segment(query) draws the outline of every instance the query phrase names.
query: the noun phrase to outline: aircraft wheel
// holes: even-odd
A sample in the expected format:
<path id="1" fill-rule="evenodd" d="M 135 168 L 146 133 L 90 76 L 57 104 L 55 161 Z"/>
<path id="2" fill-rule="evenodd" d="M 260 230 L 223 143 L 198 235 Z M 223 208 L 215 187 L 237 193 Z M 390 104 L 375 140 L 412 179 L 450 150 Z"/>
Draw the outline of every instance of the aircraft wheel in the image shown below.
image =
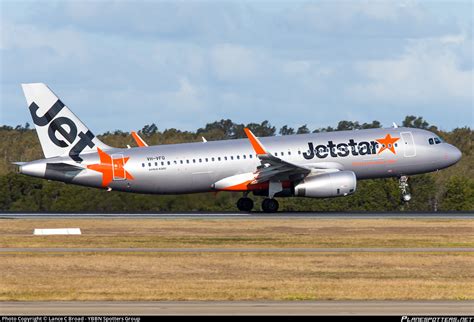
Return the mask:
<path id="1" fill-rule="evenodd" d="M 278 201 L 274 199 L 271 199 L 267 198 L 263 200 L 262 205 L 262 210 L 267 213 L 273 213 L 278 211 L 279 205 Z"/>
<path id="2" fill-rule="evenodd" d="M 237 202 L 237 208 L 241 211 L 247 212 L 251 211 L 254 205 L 253 200 L 249 198 L 243 197 L 245 198 L 240 198 Z"/>
<path id="3" fill-rule="evenodd" d="M 405 202 L 409 202 L 411 199 L 411 194 L 407 193 L 405 194 L 403 194 L 402 197 L 402 201 Z"/>

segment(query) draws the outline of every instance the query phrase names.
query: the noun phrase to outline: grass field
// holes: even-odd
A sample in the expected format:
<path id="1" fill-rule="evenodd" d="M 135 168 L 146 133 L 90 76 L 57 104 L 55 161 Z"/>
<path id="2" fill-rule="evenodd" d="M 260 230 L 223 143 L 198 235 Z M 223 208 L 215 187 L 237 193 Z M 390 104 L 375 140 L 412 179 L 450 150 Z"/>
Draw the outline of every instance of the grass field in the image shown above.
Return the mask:
<path id="1" fill-rule="evenodd" d="M 290 253 L 39 253 L 27 253 L 0 254 L 0 300 L 234 300 L 383 299 L 440 299 L 447 300 L 474 299 L 474 253 Z M 474 247 L 474 225 L 471 220 L 455 219 L 298 219 L 294 220 L 202 219 L 53 219 L 31 220 L 0 220 L 0 247 L 187 247 L 240 248 L 269 247 Z M 54 236 L 44 237 L 32 236 L 33 228 L 81 227 L 83 236 Z"/>

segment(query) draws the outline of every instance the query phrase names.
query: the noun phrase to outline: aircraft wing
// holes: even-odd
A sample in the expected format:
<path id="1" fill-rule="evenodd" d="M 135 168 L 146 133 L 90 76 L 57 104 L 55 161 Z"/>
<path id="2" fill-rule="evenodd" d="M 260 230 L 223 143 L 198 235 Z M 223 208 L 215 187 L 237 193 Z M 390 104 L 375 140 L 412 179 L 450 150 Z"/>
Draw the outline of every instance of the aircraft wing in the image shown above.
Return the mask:
<path id="1" fill-rule="evenodd" d="M 244 130 L 260 162 L 255 171 L 236 175 L 224 178 L 213 184 L 212 187 L 217 190 L 238 191 L 244 191 L 264 189 L 269 187 L 272 192 L 271 197 L 276 192 L 281 191 L 282 182 L 288 181 L 292 182 L 304 179 L 308 174 L 319 174 L 338 171 L 342 169 L 342 165 L 334 162 L 326 162 L 314 164 L 300 165 L 283 160 L 273 155 L 267 151 L 255 135 L 246 127 Z M 271 188 L 276 184 L 276 188 Z"/>
<path id="2" fill-rule="evenodd" d="M 293 181 L 302 179 L 308 175 L 312 170 L 311 168 L 294 164 L 283 160 L 273 155 L 266 150 L 255 135 L 246 127 L 244 130 L 254 149 L 261 163 L 254 174 L 255 175 L 253 183 L 260 183 L 268 181 L 283 181 L 288 180 Z"/>

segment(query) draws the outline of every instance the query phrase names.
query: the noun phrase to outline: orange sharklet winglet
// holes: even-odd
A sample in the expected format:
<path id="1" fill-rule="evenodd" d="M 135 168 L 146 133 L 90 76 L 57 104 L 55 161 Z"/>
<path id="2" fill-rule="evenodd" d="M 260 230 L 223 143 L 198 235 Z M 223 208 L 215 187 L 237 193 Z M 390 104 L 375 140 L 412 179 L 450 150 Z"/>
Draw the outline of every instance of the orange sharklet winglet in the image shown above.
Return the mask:
<path id="1" fill-rule="evenodd" d="M 256 136 L 247 128 L 244 128 L 245 133 L 247 136 L 253 148 L 257 155 L 268 154 L 267 152 Z"/>
<path id="2" fill-rule="evenodd" d="M 148 147 L 148 144 L 134 131 L 132 131 L 131 134 L 133 138 L 139 147 Z"/>

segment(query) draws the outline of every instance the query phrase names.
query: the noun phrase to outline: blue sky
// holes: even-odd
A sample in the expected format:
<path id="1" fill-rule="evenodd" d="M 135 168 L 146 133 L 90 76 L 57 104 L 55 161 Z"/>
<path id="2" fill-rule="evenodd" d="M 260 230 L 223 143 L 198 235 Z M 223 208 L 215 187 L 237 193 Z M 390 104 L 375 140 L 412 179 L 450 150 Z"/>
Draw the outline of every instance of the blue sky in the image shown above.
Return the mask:
<path id="1" fill-rule="evenodd" d="M 31 121 L 19 83 L 46 82 L 76 114 L 96 133 L 118 129 L 129 131 L 153 122 L 161 129 L 173 127 L 192 131 L 210 122 L 224 118 L 244 123 L 268 120 L 278 127 L 286 124 L 294 127 L 305 124 L 311 129 L 336 124 L 340 119 L 367 122 L 378 120 L 388 127 L 394 121 L 399 123 L 408 114 L 418 115 L 446 130 L 474 124 L 473 2 L 469 1 L 223 1 L 216 2 L 188 1 L 179 2 L 148 1 L 0 1 L 1 14 L 1 57 L 0 124 L 15 125 Z"/>

